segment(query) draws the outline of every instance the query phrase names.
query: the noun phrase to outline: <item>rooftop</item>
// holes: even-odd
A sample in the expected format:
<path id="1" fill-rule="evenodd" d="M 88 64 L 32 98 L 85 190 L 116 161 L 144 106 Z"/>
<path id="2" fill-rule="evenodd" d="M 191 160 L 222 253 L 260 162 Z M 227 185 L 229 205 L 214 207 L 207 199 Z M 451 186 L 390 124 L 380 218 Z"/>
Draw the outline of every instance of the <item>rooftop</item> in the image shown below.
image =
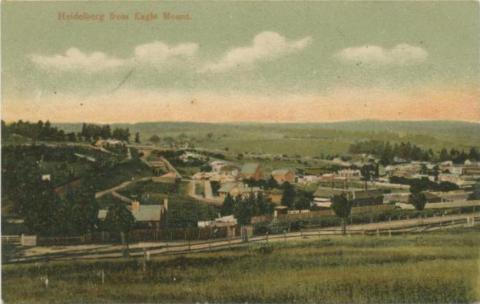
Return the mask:
<path id="1" fill-rule="evenodd" d="M 260 164 L 258 163 L 247 163 L 242 166 L 241 172 L 245 174 L 253 174 L 257 171 L 260 166 Z"/>
<path id="2" fill-rule="evenodd" d="M 293 173 L 294 171 L 291 169 L 276 169 L 271 172 L 271 175 L 275 175 L 273 176 L 280 175 L 285 175 L 291 172 Z"/>

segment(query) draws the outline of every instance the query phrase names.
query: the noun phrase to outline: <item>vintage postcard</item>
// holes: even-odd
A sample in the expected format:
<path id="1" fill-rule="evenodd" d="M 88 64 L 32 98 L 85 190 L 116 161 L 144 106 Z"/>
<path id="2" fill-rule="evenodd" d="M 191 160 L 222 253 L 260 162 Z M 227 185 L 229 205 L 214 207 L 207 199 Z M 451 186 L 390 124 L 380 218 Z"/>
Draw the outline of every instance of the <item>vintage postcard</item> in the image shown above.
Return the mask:
<path id="1" fill-rule="evenodd" d="M 1 298 L 4 303 L 480 303 L 480 1 L 1 1 Z"/>

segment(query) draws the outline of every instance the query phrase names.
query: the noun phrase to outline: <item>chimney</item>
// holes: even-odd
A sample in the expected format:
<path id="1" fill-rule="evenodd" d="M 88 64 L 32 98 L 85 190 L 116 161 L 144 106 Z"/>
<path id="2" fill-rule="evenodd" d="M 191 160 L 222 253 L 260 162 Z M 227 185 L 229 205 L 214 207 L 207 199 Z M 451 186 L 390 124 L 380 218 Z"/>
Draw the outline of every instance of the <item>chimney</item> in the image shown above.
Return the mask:
<path id="1" fill-rule="evenodd" d="M 168 211 L 168 198 L 164 198 L 163 205 L 165 211 Z"/>
<path id="2" fill-rule="evenodd" d="M 136 200 L 134 201 L 132 201 L 131 204 L 131 210 L 132 212 L 137 211 L 140 209 L 140 202 Z"/>

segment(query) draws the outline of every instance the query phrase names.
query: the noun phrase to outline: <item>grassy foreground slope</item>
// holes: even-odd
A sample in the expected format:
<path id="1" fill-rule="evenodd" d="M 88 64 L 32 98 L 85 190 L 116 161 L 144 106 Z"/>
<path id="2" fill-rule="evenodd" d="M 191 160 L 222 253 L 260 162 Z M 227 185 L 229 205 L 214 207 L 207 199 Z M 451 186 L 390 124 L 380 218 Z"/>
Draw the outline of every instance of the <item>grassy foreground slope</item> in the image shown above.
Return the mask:
<path id="1" fill-rule="evenodd" d="M 272 244 L 263 247 L 258 245 L 235 250 L 173 257 L 159 257 L 150 261 L 144 273 L 141 260 L 130 260 L 74 262 L 52 262 L 40 265 L 7 265 L 3 267 L 3 298 L 6 303 L 47 303 L 86 302 L 90 303 L 113 302 L 207 302 L 336 303 L 469 303 L 480 300 L 479 252 L 480 236 L 478 229 L 467 231 L 441 232 L 422 235 L 387 237 L 344 237 Z M 50 282 L 48 289 L 43 288 L 40 277 L 47 274 Z M 105 272 L 105 284 L 101 284 L 99 272 L 102 268 Z"/>

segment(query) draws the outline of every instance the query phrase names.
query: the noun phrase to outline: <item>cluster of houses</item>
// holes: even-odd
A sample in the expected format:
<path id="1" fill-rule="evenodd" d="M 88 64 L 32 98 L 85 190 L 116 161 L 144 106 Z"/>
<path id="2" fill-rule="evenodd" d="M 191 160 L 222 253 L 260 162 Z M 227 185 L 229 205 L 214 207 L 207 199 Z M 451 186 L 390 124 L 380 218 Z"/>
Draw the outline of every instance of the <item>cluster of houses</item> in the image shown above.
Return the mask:
<path id="1" fill-rule="evenodd" d="M 395 176 L 409 178 L 426 178 L 431 181 L 448 182 L 455 184 L 461 188 L 468 188 L 475 184 L 480 177 L 480 162 L 475 162 L 467 160 L 462 164 L 455 164 L 451 161 L 447 161 L 436 164 L 425 162 L 414 162 L 399 164 L 385 167 L 386 176 L 389 177 Z"/>
<path id="2" fill-rule="evenodd" d="M 218 192 L 220 196 L 224 197 L 228 194 L 233 196 L 246 195 L 246 193 L 257 193 L 262 190 L 258 187 L 249 187 L 245 182 L 246 180 L 251 181 L 261 181 L 265 176 L 264 171 L 260 163 L 246 163 L 241 166 L 239 166 L 231 162 L 222 160 L 215 160 L 209 163 L 211 170 L 210 172 L 198 172 L 192 176 L 192 180 L 203 180 L 219 182 L 221 186 Z M 271 177 L 276 180 L 278 184 L 282 184 L 285 182 L 295 183 L 295 171 L 288 169 L 279 169 L 271 172 Z"/>
<path id="3" fill-rule="evenodd" d="M 400 159 L 398 164 L 378 168 L 378 176 L 374 181 L 385 186 L 380 189 L 373 187 L 367 190 L 361 186 L 362 174 L 358 168 L 367 163 L 372 163 L 376 160 L 371 156 L 355 163 L 339 159 L 332 160 L 341 168 L 333 172 L 321 171 L 314 173 L 297 174 L 294 169 L 277 169 L 272 171 L 270 176 L 280 185 L 286 182 L 293 184 L 298 183 L 299 185 L 318 184 L 319 188 L 315 191 L 312 206 L 323 208 L 330 206 L 332 196 L 341 193 L 346 193 L 352 198 L 355 206 L 381 204 L 391 202 L 403 202 L 408 200 L 410 186 L 401 184 L 391 184 L 388 180 L 392 177 L 401 177 L 411 179 L 420 179 L 424 178 L 438 182 L 446 181 L 456 184 L 462 190 L 446 192 L 427 192 L 427 202 L 443 202 L 466 199 L 471 192 L 468 191 L 480 177 L 480 163 L 466 160 L 464 164 L 455 164 L 450 161 L 437 164 L 426 162 L 402 162 Z M 239 196 L 243 197 L 252 193 L 256 195 L 264 190 L 259 187 L 251 187 L 245 184 L 243 180 L 252 180 L 257 181 L 265 177 L 260 163 L 247 163 L 241 166 L 222 160 L 210 161 L 211 172 L 199 172 L 193 176 L 193 180 L 206 180 L 219 182 L 221 186 L 218 190 L 218 195 L 222 200 L 228 194 L 234 197 Z M 268 196 L 272 202 L 279 204 L 282 196 L 282 191 L 278 189 L 269 190 Z M 391 194 L 385 194 L 384 188 L 403 190 L 403 193 L 396 191 Z M 357 181 L 357 188 L 348 185 Z"/>

